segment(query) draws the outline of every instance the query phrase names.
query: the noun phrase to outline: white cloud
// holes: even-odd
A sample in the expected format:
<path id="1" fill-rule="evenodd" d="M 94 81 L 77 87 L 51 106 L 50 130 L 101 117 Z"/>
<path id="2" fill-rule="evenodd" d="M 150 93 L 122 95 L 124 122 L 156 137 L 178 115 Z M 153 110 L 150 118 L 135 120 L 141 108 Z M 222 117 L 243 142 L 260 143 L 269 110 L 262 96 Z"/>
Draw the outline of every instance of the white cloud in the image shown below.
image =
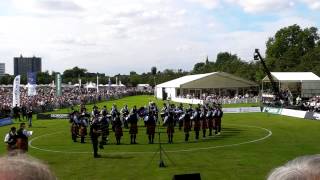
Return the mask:
<path id="1" fill-rule="evenodd" d="M 272 11 L 277 11 L 290 8 L 290 7 L 294 6 L 295 2 L 292 0 L 226 0 L 226 2 L 231 3 L 238 5 L 243 8 L 244 11 L 250 13 L 254 13 Z"/>
<path id="2" fill-rule="evenodd" d="M 320 10 L 320 1 L 318 0 L 301 0 L 301 1 L 306 3 L 309 7 L 311 9 L 316 10 Z"/>
<path id="3" fill-rule="evenodd" d="M 206 8 L 211 9 L 213 9 L 219 7 L 220 3 L 221 3 L 220 0 L 186 0 L 188 1 L 201 4 L 202 5 Z"/>
<path id="4" fill-rule="evenodd" d="M 250 13 L 271 12 L 280 12 L 284 10 L 288 10 L 295 6 L 297 3 L 301 2 L 309 7 L 310 9 L 315 10 L 320 10 L 320 1 L 318 0 L 185 0 L 187 1 L 197 3 L 203 5 L 205 8 L 210 9 L 214 9 L 218 7 L 223 7 L 224 3 L 229 4 L 233 4 L 241 7 L 245 12 Z"/>
<path id="5" fill-rule="evenodd" d="M 1 27 L 0 32 L 0 56 L 7 64 L 7 71 L 12 73 L 12 58 L 21 54 L 25 56 L 41 56 L 43 60 L 43 69 L 48 70 L 62 71 L 75 65 L 86 68 L 92 72 L 104 72 L 108 74 L 127 73 L 132 69 L 138 72 L 149 71 L 151 66 L 156 66 L 160 69 L 171 68 L 191 69 L 194 64 L 208 55 L 212 60 L 220 51 L 226 51 L 238 54 L 241 58 L 250 59 L 254 48 L 264 49 L 267 38 L 273 35 L 279 28 L 296 23 L 305 26 L 315 25 L 314 21 L 293 16 L 279 16 L 279 20 L 273 22 L 257 24 L 260 28 L 259 32 L 252 30 L 230 30 L 229 26 L 225 24 L 223 17 L 215 17 L 199 11 L 199 7 L 194 9 L 193 3 L 201 3 L 206 8 L 212 9 L 233 3 L 254 14 L 259 6 L 270 8 L 274 7 L 289 8 L 291 1 L 285 0 L 277 3 L 273 0 L 256 2 L 245 0 L 228 0 L 228 4 L 221 4 L 227 0 L 191 0 L 192 7 L 170 0 L 137 0 L 133 1 L 125 0 L 66 0 L 67 4 L 59 4 L 63 0 L 46 0 L 39 4 L 39 0 L 13 0 L 16 11 L 13 16 L 0 16 Z M 53 7 L 49 7 L 49 3 L 54 3 Z M 266 11 L 266 9 L 258 9 L 260 11 Z"/>

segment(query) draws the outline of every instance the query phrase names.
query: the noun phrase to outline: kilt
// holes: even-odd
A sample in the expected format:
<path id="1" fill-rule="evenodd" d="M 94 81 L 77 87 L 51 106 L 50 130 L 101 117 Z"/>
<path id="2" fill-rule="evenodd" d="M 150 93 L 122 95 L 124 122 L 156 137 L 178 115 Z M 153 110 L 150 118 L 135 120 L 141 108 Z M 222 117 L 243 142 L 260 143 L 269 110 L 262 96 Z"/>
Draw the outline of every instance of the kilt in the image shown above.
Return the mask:
<path id="1" fill-rule="evenodd" d="M 167 129 L 167 134 L 173 134 L 174 132 L 174 126 L 168 126 Z"/>
<path id="2" fill-rule="evenodd" d="M 73 124 L 71 126 L 71 134 L 74 135 L 78 135 L 79 131 L 79 129 L 77 125 Z"/>
<path id="3" fill-rule="evenodd" d="M 150 124 L 152 125 L 147 125 L 147 132 L 145 132 L 149 135 L 155 134 L 155 130 L 156 126 L 155 124 Z"/>
<path id="4" fill-rule="evenodd" d="M 201 122 L 199 121 L 195 121 L 194 124 L 194 131 L 200 131 L 201 126 Z"/>
<path id="5" fill-rule="evenodd" d="M 28 140 L 26 139 L 18 138 L 17 141 L 17 149 L 21 150 L 25 152 L 28 151 Z"/>
<path id="6" fill-rule="evenodd" d="M 109 128 L 106 128 L 102 129 L 102 136 L 108 136 L 109 134 Z"/>
<path id="7" fill-rule="evenodd" d="M 13 151 L 17 149 L 17 144 L 8 144 L 7 147 L 8 152 L 9 151 Z"/>
<path id="8" fill-rule="evenodd" d="M 219 119 L 220 118 L 214 118 L 213 121 L 213 127 L 216 128 L 216 125 Z"/>
<path id="9" fill-rule="evenodd" d="M 207 129 L 208 127 L 208 123 L 206 119 L 203 119 L 201 122 L 201 126 L 203 130 Z"/>
<path id="10" fill-rule="evenodd" d="M 87 134 L 87 128 L 82 126 L 81 128 L 80 126 L 80 132 L 79 133 L 81 137 L 88 135 Z"/>
<path id="11" fill-rule="evenodd" d="M 115 127 L 115 136 L 118 137 L 124 136 L 123 135 L 122 127 Z"/>
<path id="12" fill-rule="evenodd" d="M 184 132 L 188 132 L 191 131 L 191 123 L 189 122 L 186 123 L 185 121 L 184 126 Z"/>
<path id="13" fill-rule="evenodd" d="M 138 128 L 137 124 L 131 124 L 129 131 L 129 134 L 137 134 L 138 132 Z"/>
<path id="14" fill-rule="evenodd" d="M 214 125 L 214 120 L 211 118 L 209 118 L 208 121 L 208 125 L 209 129 L 213 129 Z"/>

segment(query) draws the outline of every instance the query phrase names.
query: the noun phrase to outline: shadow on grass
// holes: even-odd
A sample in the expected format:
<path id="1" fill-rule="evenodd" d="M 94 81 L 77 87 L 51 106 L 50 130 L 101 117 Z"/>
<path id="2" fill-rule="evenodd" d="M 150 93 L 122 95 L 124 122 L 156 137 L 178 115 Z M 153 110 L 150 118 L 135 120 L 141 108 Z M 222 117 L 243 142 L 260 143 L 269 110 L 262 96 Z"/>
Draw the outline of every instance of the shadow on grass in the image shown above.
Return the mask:
<path id="1" fill-rule="evenodd" d="M 48 128 L 45 126 L 32 126 L 31 128 L 36 129 L 40 128 L 38 129 L 43 128 Z"/>
<path id="2" fill-rule="evenodd" d="M 108 155 L 104 154 L 98 159 L 102 159 L 100 158 L 105 159 L 133 159 L 134 157 L 135 156 L 121 155 Z"/>

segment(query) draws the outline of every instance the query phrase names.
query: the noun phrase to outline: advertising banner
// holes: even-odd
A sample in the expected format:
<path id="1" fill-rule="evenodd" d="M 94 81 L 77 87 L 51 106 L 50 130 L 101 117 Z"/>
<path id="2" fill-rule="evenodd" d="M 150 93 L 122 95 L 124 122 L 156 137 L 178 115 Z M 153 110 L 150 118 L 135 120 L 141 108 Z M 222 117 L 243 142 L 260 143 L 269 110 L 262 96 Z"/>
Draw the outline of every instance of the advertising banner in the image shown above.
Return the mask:
<path id="1" fill-rule="evenodd" d="M 40 120 L 56 119 L 69 119 L 69 114 L 37 114 L 37 119 Z"/>
<path id="2" fill-rule="evenodd" d="M 282 110 L 282 108 L 267 107 L 264 107 L 263 110 L 263 112 L 265 112 L 273 114 L 281 114 Z"/>
<path id="3" fill-rule="evenodd" d="M 3 126 L 9 125 L 14 123 L 13 122 L 11 118 L 2 118 L 4 119 L 0 119 L 0 127 Z"/>
<path id="4" fill-rule="evenodd" d="M 306 112 L 304 119 L 305 117 L 305 119 L 316 120 L 320 120 L 320 114 L 319 113 L 311 112 Z"/>

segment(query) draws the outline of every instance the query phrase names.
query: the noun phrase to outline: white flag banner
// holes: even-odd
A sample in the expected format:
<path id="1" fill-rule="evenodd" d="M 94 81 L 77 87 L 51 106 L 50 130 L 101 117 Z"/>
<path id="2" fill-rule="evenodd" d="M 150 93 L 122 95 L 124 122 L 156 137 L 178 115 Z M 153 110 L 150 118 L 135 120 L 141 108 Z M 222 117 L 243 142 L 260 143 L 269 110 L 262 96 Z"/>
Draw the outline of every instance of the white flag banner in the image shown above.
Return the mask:
<path id="1" fill-rule="evenodd" d="M 28 84 L 28 96 L 33 96 L 37 95 L 36 89 L 36 85 L 34 84 Z"/>
<path id="2" fill-rule="evenodd" d="M 20 106 L 20 75 L 19 75 L 15 77 L 13 85 L 13 107 L 17 106 L 15 105 Z"/>
<path id="3" fill-rule="evenodd" d="M 28 72 L 30 73 L 27 73 L 28 81 L 27 88 L 28 86 L 28 96 L 33 96 L 37 95 L 36 86 L 36 73 L 32 72 Z"/>

